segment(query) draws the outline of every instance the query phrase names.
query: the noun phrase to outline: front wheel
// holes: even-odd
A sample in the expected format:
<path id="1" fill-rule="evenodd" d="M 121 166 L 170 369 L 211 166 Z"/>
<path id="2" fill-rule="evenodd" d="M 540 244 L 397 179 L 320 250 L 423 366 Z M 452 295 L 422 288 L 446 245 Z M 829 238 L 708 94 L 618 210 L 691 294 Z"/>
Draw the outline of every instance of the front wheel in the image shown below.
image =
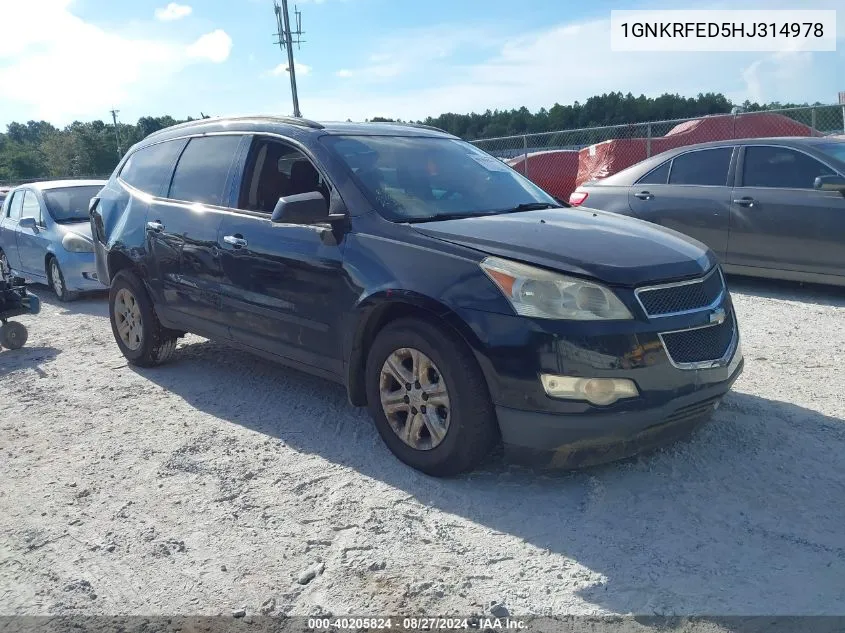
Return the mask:
<path id="1" fill-rule="evenodd" d="M 26 328 L 21 323 L 13 321 L 8 321 L 0 326 L 0 346 L 5 347 L 11 350 L 21 349 L 25 344 L 28 338 L 28 333 Z"/>
<path id="2" fill-rule="evenodd" d="M 69 291 L 67 288 L 64 277 L 57 259 L 51 255 L 48 265 L 48 279 L 51 287 L 59 300 L 63 302 L 73 301 L 78 297 L 78 293 Z"/>
<path id="3" fill-rule="evenodd" d="M 403 462 L 425 473 L 436 476 L 448 476 L 472 470 L 486 457 L 498 439 L 495 413 L 482 372 L 467 345 L 452 331 L 418 319 L 403 319 L 390 324 L 377 335 L 368 355 L 366 370 L 368 406 L 380 435 L 392 452 Z"/>
<path id="4" fill-rule="evenodd" d="M 162 326 L 158 319 L 151 299 L 140 279 L 130 271 L 125 270 L 118 273 L 112 281 L 109 298 L 109 314 L 114 337 L 122 353 L 131 364 L 146 367 L 156 366 L 165 362 L 171 357 L 176 345 L 177 338 Z"/>

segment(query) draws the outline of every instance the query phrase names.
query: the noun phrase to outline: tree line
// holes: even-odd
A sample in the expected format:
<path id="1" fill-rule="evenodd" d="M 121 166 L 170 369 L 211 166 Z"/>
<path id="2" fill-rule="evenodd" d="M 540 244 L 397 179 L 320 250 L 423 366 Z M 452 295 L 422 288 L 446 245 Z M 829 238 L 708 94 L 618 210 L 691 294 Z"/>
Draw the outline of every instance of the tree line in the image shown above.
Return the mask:
<path id="1" fill-rule="evenodd" d="M 0 133 L 0 183 L 46 178 L 104 175 L 111 173 L 123 152 L 151 133 L 182 121 L 169 116 L 154 117 L 144 116 L 134 124 L 119 123 L 117 127 L 99 120 L 88 122 L 75 122 L 63 128 L 58 128 L 45 121 L 14 122 L 9 124 L 5 133 Z M 611 92 L 568 105 L 558 104 L 532 112 L 526 107 L 467 114 L 446 113 L 417 122 L 440 128 L 468 140 L 531 133 L 729 113 L 735 105 L 721 93 L 700 94 L 696 97 L 685 97 L 675 94 L 664 94 L 656 98 Z M 808 104 L 754 103 L 747 101 L 740 105 L 747 111 L 751 111 Z M 391 121 L 382 117 L 375 117 L 371 121 Z"/>

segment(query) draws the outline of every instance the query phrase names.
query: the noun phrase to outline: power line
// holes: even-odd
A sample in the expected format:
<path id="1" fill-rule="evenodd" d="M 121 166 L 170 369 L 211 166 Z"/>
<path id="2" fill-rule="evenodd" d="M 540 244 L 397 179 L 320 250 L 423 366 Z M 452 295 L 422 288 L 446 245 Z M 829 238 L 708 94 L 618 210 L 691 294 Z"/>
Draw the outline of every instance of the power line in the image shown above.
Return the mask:
<path id="1" fill-rule="evenodd" d="M 121 142 L 117 118 L 117 114 L 119 113 L 119 110 L 113 109 L 109 112 L 111 112 L 113 120 L 116 139 L 118 160 L 122 157 L 123 151 L 122 153 Z"/>
<path id="2" fill-rule="evenodd" d="M 286 50 L 288 61 L 288 71 L 290 75 L 292 100 L 293 104 L 293 116 L 301 117 L 297 90 L 293 52 L 293 43 L 299 48 L 300 44 L 304 42 L 300 36 L 304 34 L 301 28 L 301 12 L 294 6 L 294 14 L 296 25 L 296 30 L 292 30 L 289 16 L 287 0 L 281 0 L 281 6 L 274 0 L 274 8 L 277 24 L 276 43 L 282 50 Z"/>

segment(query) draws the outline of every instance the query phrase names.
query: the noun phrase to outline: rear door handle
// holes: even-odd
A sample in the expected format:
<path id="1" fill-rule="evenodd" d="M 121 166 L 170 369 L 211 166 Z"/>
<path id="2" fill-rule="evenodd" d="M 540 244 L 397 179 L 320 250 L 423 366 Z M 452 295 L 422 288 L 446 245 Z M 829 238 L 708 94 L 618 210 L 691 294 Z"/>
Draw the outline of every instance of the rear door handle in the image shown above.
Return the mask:
<path id="1" fill-rule="evenodd" d="M 242 237 L 238 235 L 227 235 L 222 238 L 224 242 L 233 246 L 237 249 L 238 248 L 242 248 L 247 246 L 248 244 L 247 240 Z"/>
<path id="2" fill-rule="evenodd" d="M 732 202 L 740 206 L 750 207 L 754 207 L 757 201 L 750 197 L 745 197 L 738 199 L 734 199 Z"/>
<path id="3" fill-rule="evenodd" d="M 634 193 L 635 197 L 636 197 L 642 200 L 649 200 L 654 198 L 654 195 L 647 191 L 643 191 L 635 194 Z"/>
<path id="4" fill-rule="evenodd" d="M 161 223 L 157 221 L 147 222 L 147 229 L 156 232 L 160 232 L 164 230 L 165 226 Z"/>

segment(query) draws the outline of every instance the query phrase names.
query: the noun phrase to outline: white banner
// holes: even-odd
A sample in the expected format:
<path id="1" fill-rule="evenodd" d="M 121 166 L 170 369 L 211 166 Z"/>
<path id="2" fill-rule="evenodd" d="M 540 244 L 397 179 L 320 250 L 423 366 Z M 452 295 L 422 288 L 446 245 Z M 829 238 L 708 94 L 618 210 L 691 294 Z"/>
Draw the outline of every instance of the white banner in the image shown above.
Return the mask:
<path id="1" fill-rule="evenodd" d="M 654 51 L 742 52 L 746 51 L 775 52 L 808 51 L 836 51 L 836 10 L 612 10 L 611 15 L 611 50 L 623 52 Z"/>

